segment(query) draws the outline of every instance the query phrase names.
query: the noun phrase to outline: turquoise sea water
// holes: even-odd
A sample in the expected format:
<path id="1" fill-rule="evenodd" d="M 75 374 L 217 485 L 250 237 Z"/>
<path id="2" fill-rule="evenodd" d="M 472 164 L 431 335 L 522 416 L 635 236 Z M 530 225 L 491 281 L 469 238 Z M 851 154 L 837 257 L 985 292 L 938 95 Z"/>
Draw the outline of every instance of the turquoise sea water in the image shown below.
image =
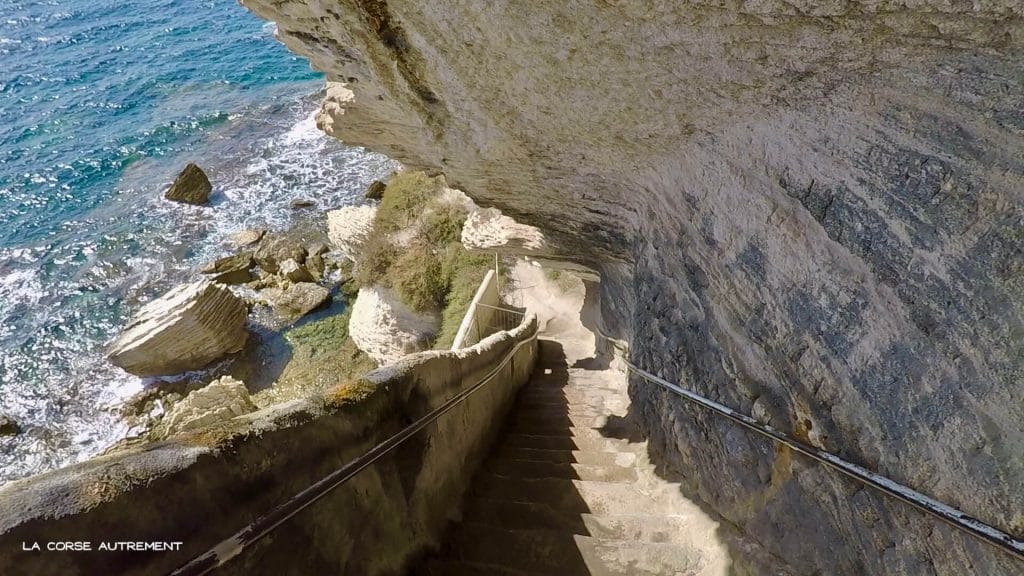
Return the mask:
<path id="1" fill-rule="evenodd" d="M 273 24 L 262 22 L 231 0 L 63 0 L 15 2 L 0 0 L 0 412 L 14 416 L 27 431 L 16 438 L 0 438 L 0 482 L 70 463 L 97 453 L 128 432 L 115 414 L 118 403 L 147 384 L 105 363 L 101 352 L 140 304 L 176 283 L 189 279 L 196 266 L 224 252 L 223 237 L 246 227 L 284 228 L 297 216 L 288 206 L 294 198 L 316 198 L 324 208 L 352 202 L 369 182 L 394 168 L 385 158 L 347 147 L 318 133 L 312 120 L 323 78 L 273 39 Z M 162 192 L 186 161 L 195 161 L 208 172 L 215 186 L 212 207 L 195 208 L 162 201 Z"/>

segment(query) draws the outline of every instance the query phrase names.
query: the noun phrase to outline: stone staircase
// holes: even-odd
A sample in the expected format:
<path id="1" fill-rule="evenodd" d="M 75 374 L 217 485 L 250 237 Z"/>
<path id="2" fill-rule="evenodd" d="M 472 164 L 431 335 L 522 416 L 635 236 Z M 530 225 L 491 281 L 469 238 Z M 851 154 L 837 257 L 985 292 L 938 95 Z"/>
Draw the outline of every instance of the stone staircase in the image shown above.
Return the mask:
<path id="1" fill-rule="evenodd" d="M 605 369 L 569 368 L 560 343 L 542 339 L 535 378 L 524 388 L 490 457 L 483 465 L 465 499 L 461 521 L 453 525 L 440 551 L 418 564 L 414 572 L 422 576 L 517 576 L 537 574 L 580 575 L 725 575 L 729 569 L 728 555 L 716 536 L 716 524 L 694 504 L 680 495 L 679 486 L 659 478 L 646 458 L 646 447 L 627 418 L 628 400 L 623 373 Z"/>

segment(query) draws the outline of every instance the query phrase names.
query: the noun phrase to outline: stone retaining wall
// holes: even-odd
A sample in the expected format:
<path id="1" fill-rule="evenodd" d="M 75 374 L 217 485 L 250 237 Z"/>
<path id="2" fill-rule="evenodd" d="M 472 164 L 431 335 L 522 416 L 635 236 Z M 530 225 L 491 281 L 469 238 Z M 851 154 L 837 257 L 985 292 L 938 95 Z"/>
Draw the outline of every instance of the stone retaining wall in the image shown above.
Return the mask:
<path id="1" fill-rule="evenodd" d="M 495 435 L 519 387 L 529 379 L 536 359 L 536 319 L 531 315 L 517 329 L 492 335 L 470 349 L 417 353 L 317 397 L 282 404 L 163 442 L 99 458 L 0 487 L 0 575 L 165 575 L 208 549 L 316 481 L 375 446 L 433 408 L 486 375 L 521 342 L 526 341 L 493 380 L 424 431 L 285 524 L 215 574 L 346 574 L 371 575 L 396 573 L 437 540 Z M 102 542 L 182 542 L 180 551 L 98 551 Z M 90 542 L 93 551 L 66 552 L 46 551 L 55 542 Z M 24 551 L 38 542 L 41 551 Z"/>

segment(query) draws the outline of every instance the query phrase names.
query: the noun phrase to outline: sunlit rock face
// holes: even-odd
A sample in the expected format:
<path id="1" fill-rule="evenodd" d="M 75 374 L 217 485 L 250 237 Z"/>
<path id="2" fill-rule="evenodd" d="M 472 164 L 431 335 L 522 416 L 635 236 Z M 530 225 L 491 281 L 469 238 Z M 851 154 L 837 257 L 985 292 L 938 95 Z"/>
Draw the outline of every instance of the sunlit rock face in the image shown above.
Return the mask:
<path id="1" fill-rule="evenodd" d="M 319 121 L 326 132 L 392 156 L 408 165 L 442 172 L 477 201 L 542 230 L 551 250 L 602 272 L 603 330 L 629 341 L 635 363 L 946 502 L 1018 536 L 1024 535 L 1024 411 L 1020 384 L 1024 379 L 1024 10 L 1019 0 L 679 2 L 638 0 L 499 2 L 455 1 L 243 0 L 248 7 L 278 24 L 280 38 L 334 81 Z M 802 574 L 1022 574 L 1020 562 L 715 418 L 634 381 L 630 393 L 660 462 L 683 476 L 684 486 Z"/>

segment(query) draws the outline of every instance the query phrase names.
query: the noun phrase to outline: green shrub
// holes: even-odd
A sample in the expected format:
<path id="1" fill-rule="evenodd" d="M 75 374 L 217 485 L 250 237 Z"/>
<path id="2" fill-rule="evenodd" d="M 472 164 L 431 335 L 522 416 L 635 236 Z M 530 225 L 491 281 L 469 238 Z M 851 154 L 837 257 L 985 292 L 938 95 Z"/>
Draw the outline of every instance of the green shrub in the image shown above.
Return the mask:
<path id="1" fill-rule="evenodd" d="M 448 291 L 447 281 L 442 275 L 442 262 L 429 246 L 422 244 L 415 244 L 399 256 L 390 267 L 387 274 L 387 282 L 396 292 L 404 303 L 419 312 L 436 311 L 442 307 Z"/>
<path id="2" fill-rule="evenodd" d="M 449 348 L 453 342 L 462 321 L 477 290 L 487 271 L 493 268 L 494 262 L 493 255 L 470 254 L 459 242 L 451 242 L 446 249 L 442 265 L 442 273 L 448 284 L 448 288 L 442 315 L 442 324 L 435 343 L 435 348 Z"/>
<path id="3" fill-rule="evenodd" d="M 424 214 L 420 230 L 420 236 L 429 244 L 435 246 L 446 246 L 451 242 L 460 242 L 463 225 L 468 215 L 468 211 L 460 205 L 446 203 L 435 207 Z"/>
<path id="4" fill-rule="evenodd" d="M 383 282 L 391 266 L 398 256 L 398 251 L 385 234 L 372 233 L 367 239 L 362 248 L 355 270 L 358 287 L 367 287 Z"/>
<path id="5" fill-rule="evenodd" d="M 407 228 L 415 223 L 427 204 L 444 187 L 441 177 L 432 178 L 421 172 L 404 171 L 396 174 L 388 180 L 386 191 L 377 210 L 374 220 L 374 232 L 387 234 Z"/>

